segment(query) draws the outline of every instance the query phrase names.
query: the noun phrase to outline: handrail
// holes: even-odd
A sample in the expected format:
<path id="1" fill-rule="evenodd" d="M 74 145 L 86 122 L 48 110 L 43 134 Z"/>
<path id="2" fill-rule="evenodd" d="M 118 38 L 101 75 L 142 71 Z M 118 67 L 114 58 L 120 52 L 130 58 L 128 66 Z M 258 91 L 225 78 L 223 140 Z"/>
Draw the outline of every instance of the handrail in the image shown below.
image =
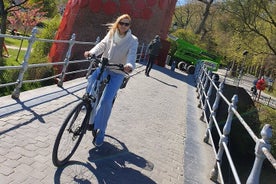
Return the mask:
<path id="1" fill-rule="evenodd" d="M 91 71 L 91 66 L 85 69 L 76 69 L 78 70 L 68 72 L 67 69 L 68 65 L 71 64 L 85 62 L 91 62 L 87 60 L 70 60 L 71 50 L 72 52 L 72 46 L 76 44 L 95 45 L 100 41 L 100 37 L 97 37 L 95 42 L 87 42 L 79 41 L 75 40 L 75 34 L 72 35 L 70 40 L 55 40 L 39 38 L 36 37 L 37 32 L 37 28 L 35 26 L 32 31 L 32 35 L 30 37 L 24 36 L 6 35 L 8 34 L 0 34 L 0 37 L 4 37 L 16 39 L 21 39 L 28 40 L 29 44 L 22 63 L 20 66 L 0 66 L 0 71 L 11 70 L 19 70 L 18 80 L 6 83 L 0 83 L 0 88 L 12 86 L 15 86 L 14 90 L 12 94 L 12 98 L 18 99 L 20 94 L 20 90 L 23 84 L 28 83 L 32 83 L 44 81 L 52 79 L 57 79 L 58 81 L 57 85 L 60 87 L 63 85 L 63 82 L 66 75 L 74 74 L 79 73 L 86 72 L 88 75 Z M 34 42 L 44 42 L 61 43 L 65 43 L 70 44 L 66 54 L 64 61 L 56 61 L 45 63 L 28 64 L 28 60 L 32 52 L 32 46 Z M 55 66 L 59 66 L 63 64 L 62 73 L 38 79 L 34 79 L 24 80 L 24 75 L 27 70 L 31 68 L 36 68 L 48 66 L 54 67 Z M 148 53 L 145 49 L 146 47 L 144 43 L 138 46 L 138 51 L 136 59 L 136 62 L 139 62 L 144 59 Z"/>
<path id="2" fill-rule="evenodd" d="M 232 97 L 231 104 L 228 100 L 223 93 L 223 89 L 226 79 L 221 81 L 218 88 L 214 80 L 211 76 L 212 72 L 208 71 L 207 67 L 200 63 L 196 66 L 196 71 L 195 73 L 197 85 L 196 84 L 198 95 L 199 101 L 199 105 L 202 109 L 202 115 L 201 119 L 205 121 L 207 125 L 206 133 L 204 138 L 204 142 L 207 143 L 210 141 L 214 152 L 216 156 L 215 164 L 213 170 L 211 171 L 211 175 L 210 179 L 217 182 L 219 180 L 224 183 L 221 167 L 221 163 L 223 154 L 225 153 L 231 169 L 234 178 L 236 183 L 241 183 L 235 166 L 232 159 L 230 152 L 228 148 L 228 136 L 230 133 L 233 116 L 236 116 L 239 121 L 254 141 L 256 143 L 255 150 L 255 155 L 256 155 L 253 167 L 247 180 L 247 184 L 258 184 L 262 165 L 265 158 L 267 158 L 276 171 L 276 161 L 274 157 L 270 154 L 271 146 L 269 142 L 272 136 L 272 127 L 267 124 L 262 128 L 261 133 L 262 138 L 258 138 L 252 130 L 241 116 L 237 110 L 238 97 L 236 94 Z M 221 100 L 228 106 L 228 115 L 227 119 L 223 128 L 223 132 L 220 131 L 219 125 L 216 119 L 216 111 Z M 218 151 L 216 151 L 214 142 L 211 130 L 215 127 L 220 139 L 218 145 Z M 215 100 L 212 105 L 209 99 L 213 89 L 216 90 L 216 95 Z M 208 120 L 207 111 L 209 111 L 210 115 Z"/>

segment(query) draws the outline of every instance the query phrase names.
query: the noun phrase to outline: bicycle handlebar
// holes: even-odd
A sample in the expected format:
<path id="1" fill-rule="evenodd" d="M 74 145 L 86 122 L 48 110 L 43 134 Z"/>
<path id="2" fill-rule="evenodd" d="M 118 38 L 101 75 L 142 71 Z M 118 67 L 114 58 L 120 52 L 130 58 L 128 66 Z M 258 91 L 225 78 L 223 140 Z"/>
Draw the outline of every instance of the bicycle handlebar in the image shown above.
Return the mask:
<path id="1" fill-rule="evenodd" d="M 123 64 L 119 64 L 109 63 L 109 60 L 106 58 L 98 58 L 95 56 L 90 56 L 86 59 L 93 61 L 91 62 L 95 62 L 97 65 L 101 64 L 101 71 L 103 71 L 107 66 L 111 66 L 111 67 L 113 66 L 118 68 L 110 68 L 113 69 L 122 71 L 126 74 L 129 75 L 128 73 L 124 71 L 124 66 Z"/>

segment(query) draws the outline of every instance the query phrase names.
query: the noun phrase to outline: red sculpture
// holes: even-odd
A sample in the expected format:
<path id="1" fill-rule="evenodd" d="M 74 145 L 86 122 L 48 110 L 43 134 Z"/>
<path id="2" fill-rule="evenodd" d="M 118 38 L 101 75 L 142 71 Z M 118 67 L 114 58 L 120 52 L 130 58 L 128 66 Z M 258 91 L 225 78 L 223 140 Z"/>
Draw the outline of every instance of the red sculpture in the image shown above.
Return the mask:
<path id="1" fill-rule="evenodd" d="M 77 41 L 94 42 L 98 36 L 102 39 L 106 33 L 107 27 L 103 24 L 113 22 L 116 17 L 127 12 L 132 18 L 132 22 L 131 29 L 134 35 L 138 37 L 140 45 L 143 43 L 148 44 L 152 38 L 153 39 L 156 34 L 159 34 L 162 41 L 166 42 L 167 35 L 170 27 L 173 14 L 177 0 L 103 0 L 68 0 L 61 23 L 56 35 L 55 39 L 60 40 L 69 40 L 74 32 L 75 33 Z M 65 43 L 54 43 L 49 54 L 49 58 L 51 62 L 59 62 L 64 60 L 69 45 Z M 91 45 L 78 45 L 73 47 L 70 60 L 83 59 L 83 51 L 91 48 Z M 163 50 L 163 55 L 158 64 L 164 67 L 166 58 L 169 47 Z"/>

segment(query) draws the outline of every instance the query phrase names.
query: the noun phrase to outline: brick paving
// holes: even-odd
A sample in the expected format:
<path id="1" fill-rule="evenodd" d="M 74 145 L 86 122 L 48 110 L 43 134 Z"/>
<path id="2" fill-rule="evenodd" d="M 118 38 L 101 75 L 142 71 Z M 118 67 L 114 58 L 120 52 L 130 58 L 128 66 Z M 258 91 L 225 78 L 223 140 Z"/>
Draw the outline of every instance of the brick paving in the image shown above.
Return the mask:
<path id="1" fill-rule="evenodd" d="M 147 184 L 155 184 L 212 183 L 209 179 L 209 174 L 215 161 L 211 147 L 201 141 L 207 125 L 199 120 L 201 112 L 197 107 L 198 102 L 196 96 L 193 77 L 179 71 L 172 72 L 167 68 L 154 66 L 148 78 L 144 74 L 145 65 L 137 64 L 137 68 L 134 72 L 126 88 L 119 91 L 109 122 L 104 145 L 100 149 L 96 149 L 91 143 L 92 137 L 89 132 L 84 138 L 68 165 L 57 169 L 52 163 L 51 157 L 53 145 L 58 130 L 66 116 L 83 94 L 87 79 L 83 78 L 65 82 L 62 89 L 55 85 L 20 93 L 20 100 L 15 101 L 9 96 L 0 97 L 0 184 L 69 183 Z"/>

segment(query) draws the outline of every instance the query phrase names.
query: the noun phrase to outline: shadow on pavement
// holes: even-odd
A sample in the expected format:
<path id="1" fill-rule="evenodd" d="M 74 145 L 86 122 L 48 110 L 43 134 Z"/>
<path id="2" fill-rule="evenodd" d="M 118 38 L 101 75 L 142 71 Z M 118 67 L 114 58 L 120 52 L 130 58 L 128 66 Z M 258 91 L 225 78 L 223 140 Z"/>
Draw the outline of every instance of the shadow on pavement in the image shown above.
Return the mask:
<path id="1" fill-rule="evenodd" d="M 23 110 L 29 111 L 29 112 L 34 115 L 29 117 L 31 117 L 28 121 L 24 122 L 17 121 L 19 123 L 5 130 L 0 131 L 0 136 L 8 132 L 15 130 L 20 127 L 25 126 L 31 123 L 36 120 L 37 120 L 42 123 L 46 123 L 42 116 L 45 116 L 54 113 L 62 109 L 67 107 L 67 106 L 76 102 L 81 98 L 74 94 L 76 92 L 83 89 L 82 87 L 81 87 L 83 83 L 82 83 L 73 87 L 67 88 L 69 89 L 62 88 L 58 91 L 47 94 L 45 94 L 29 99 L 25 101 L 21 101 L 20 99 L 15 100 L 14 99 L 15 103 L 1 107 L 0 108 L 0 118 L 2 118 L 9 115 L 14 114 Z M 69 94 L 75 96 L 79 99 L 65 103 L 64 104 L 64 105 L 58 108 L 53 108 L 52 110 L 47 112 L 48 113 L 40 114 L 36 113 L 32 108 L 49 102 L 65 96 Z"/>
<path id="2" fill-rule="evenodd" d="M 189 75 L 186 73 L 177 69 L 176 69 L 173 71 L 170 69 L 166 67 L 162 67 L 155 64 L 154 64 L 151 71 L 154 70 L 156 70 L 165 74 L 175 79 L 179 80 L 188 84 L 192 86 L 195 86 L 195 81 L 193 77 L 193 75 Z M 177 87 L 177 86 L 170 84 L 166 83 L 165 81 L 161 81 L 161 80 L 151 76 L 150 74 L 150 78 L 152 78 L 162 83 L 173 87 Z M 147 64 L 143 62 L 139 63 L 142 65 L 146 65 Z M 141 71 L 140 72 L 141 74 Z"/>
<path id="3" fill-rule="evenodd" d="M 47 103 L 54 100 L 58 99 L 65 96 L 69 94 L 72 95 L 73 95 L 79 98 L 79 97 L 74 94 L 75 93 L 85 88 L 83 86 L 84 83 L 80 83 L 80 84 L 70 87 L 66 89 L 62 87 L 57 91 L 51 93 L 45 94 L 40 95 L 36 97 L 28 99 L 29 100 L 21 101 L 20 99 L 14 100 L 14 103 L 8 105 L 0 106 L 0 118 L 19 112 L 23 110 L 28 110 L 36 106 Z"/>
<path id="4" fill-rule="evenodd" d="M 56 184 L 67 182 L 65 183 L 70 183 L 74 182 L 86 184 L 94 183 L 96 181 L 100 184 L 107 183 L 109 184 L 114 183 L 118 183 L 122 184 L 126 183 L 137 184 L 145 183 L 150 184 L 157 184 L 152 180 L 143 174 L 140 170 L 152 171 L 154 167 L 153 163 L 146 160 L 140 156 L 130 152 L 124 144 L 112 136 L 106 135 L 105 141 L 103 145 L 99 148 L 92 148 L 89 152 L 88 162 L 84 163 L 76 161 L 70 161 L 65 167 L 57 169 L 55 175 L 54 180 Z M 133 168 L 140 168 L 139 170 Z"/>

